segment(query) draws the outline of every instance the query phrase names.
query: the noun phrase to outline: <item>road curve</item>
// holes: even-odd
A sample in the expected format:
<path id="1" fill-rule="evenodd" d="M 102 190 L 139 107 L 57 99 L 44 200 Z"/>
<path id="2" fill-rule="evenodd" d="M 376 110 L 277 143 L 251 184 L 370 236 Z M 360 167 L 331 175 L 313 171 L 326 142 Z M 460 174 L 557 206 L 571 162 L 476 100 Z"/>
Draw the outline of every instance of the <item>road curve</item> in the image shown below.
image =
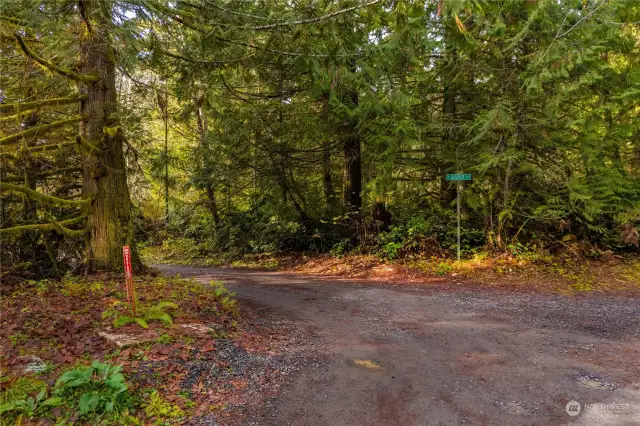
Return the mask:
<path id="1" fill-rule="evenodd" d="M 202 281 L 213 279 L 224 281 L 240 299 L 313 327 L 317 332 L 317 341 L 310 350 L 327 361 L 321 367 L 307 367 L 294 377 L 289 387 L 250 424 L 289 425 L 542 425 L 578 424 L 589 425 L 640 425 L 640 300 L 632 298 L 575 297 L 455 288 L 382 285 L 246 270 L 154 265 L 161 273 L 195 277 Z M 579 413 L 567 413 L 567 403 L 573 400 L 581 404 Z"/>

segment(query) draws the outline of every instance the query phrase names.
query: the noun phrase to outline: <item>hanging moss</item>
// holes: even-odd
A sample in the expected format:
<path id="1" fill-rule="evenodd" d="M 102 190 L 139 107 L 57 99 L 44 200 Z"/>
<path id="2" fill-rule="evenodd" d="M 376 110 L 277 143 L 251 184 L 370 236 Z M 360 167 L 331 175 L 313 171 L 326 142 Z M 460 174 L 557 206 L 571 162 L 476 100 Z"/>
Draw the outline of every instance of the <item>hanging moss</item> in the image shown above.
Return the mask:
<path id="1" fill-rule="evenodd" d="M 82 168 L 78 167 L 69 167 L 67 168 L 53 169 L 31 175 L 34 179 L 42 179 L 47 177 L 52 176 L 68 173 L 78 172 L 82 172 Z M 12 175 L 7 175 L 2 178 L 2 181 L 7 182 L 19 182 L 24 181 L 24 176 Z"/>
<path id="2" fill-rule="evenodd" d="M 13 119 L 21 121 L 25 117 L 31 114 L 33 110 L 29 109 L 30 110 L 22 111 L 21 109 L 21 111 L 17 113 L 13 113 L 9 115 L 1 115 L 0 118 L 0 122 L 4 121 L 8 121 Z"/>
<path id="3" fill-rule="evenodd" d="M 107 135 L 109 137 L 116 137 L 121 128 L 120 126 L 106 127 L 107 126 L 103 127 L 103 133 Z"/>
<path id="4" fill-rule="evenodd" d="M 93 144 L 88 141 L 84 138 L 82 136 L 78 135 L 77 138 L 76 137 L 78 143 L 84 145 L 90 149 L 92 151 L 102 152 L 102 150 Z"/>

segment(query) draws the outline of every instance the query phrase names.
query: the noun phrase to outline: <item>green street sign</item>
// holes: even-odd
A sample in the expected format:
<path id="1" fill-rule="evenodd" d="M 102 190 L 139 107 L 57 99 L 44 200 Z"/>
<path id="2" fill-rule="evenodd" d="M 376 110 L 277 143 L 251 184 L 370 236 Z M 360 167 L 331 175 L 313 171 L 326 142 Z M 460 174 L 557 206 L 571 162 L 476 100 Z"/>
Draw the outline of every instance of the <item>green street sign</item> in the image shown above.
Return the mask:
<path id="1" fill-rule="evenodd" d="M 456 198 L 457 222 L 457 258 L 460 262 L 461 252 L 461 227 L 460 223 L 461 217 L 461 211 L 460 200 L 461 196 L 460 191 L 462 186 L 459 182 L 456 186 L 457 197 Z M 446 181 L 472 181 L 472 174 L 464 174 L 446 174 Z"/>
<path id="2" fill-rule="evenodd" d="M 446 176 L 446 180 L 449 181 L 471 181 L 473 175 L 469 174 L 447 174 Z"/>

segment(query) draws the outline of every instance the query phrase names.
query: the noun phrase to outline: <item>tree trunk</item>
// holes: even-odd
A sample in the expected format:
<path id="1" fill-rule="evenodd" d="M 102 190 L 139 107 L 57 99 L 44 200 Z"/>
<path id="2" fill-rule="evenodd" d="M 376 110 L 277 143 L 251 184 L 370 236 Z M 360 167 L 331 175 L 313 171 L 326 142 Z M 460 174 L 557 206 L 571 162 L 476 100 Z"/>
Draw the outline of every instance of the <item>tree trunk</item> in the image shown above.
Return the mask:
<path id="1" fill-rule="evenodd" d="M 336 198 L 332 180 L 331 169 L 331 150 L 329 146 L 326 146 L 323 151 L 322 156 L 322 163 L 323 185 L 325 201 L 325 210 L 329 212 L 333 211 L 336 203 Z M 326 124 L 328 123 L 329 117 L 329 93 L 326 93 L 323 100 L 323 104 L 322 117 Z"/>
<path id="2" fill-rule="evenodd" d="M 207 200 L 206 204 L 213 218 L 214 225 L 219 225 L 220 220 L 219 218 L 215 188 L 212 184 L 207 184 L 206 189 Z"/>
<path id="3" fill-rule="evenodd" d="M 207 139 L 208 129 L 208 120 L 204 108 L 205 94 L 196 99 L 197 112 L 196 115 L 196 120 L 198 132 L 200 149 L 204 152 L 208 149 Z M 207 195 L 206 205 L 212 215 L 215 226 L 219 225 L 219 218 L 216 195 L 216 187 L 215 182 L 209 181 L 205 184 L 206 197 Z M 200 165 L 201 169 L 204 170 L 205 166 L 203 161 L 204 155 L 202 155 Z"/>
<path id="4" fill-rule="evenodd" d="M 335 192 L 333 186 L 331 172 L 331 166 L 330 149 L 324 149 L 322 156 L 323 184 L 324 194 L 326 206 L 326 211 L 332 211 L 335 203 Z"/>
<path id="5" fill-rule="evenodd" d="M 24 186 L 32 190 L 37 190 L 36 180 L 36 176 L 40 171 L 40 162 L 33 158 L 30 152 L 25 152 L 23 158 L 25 170 L 24 175 Z M 34 222 L 37 218 L 37 203 L 33 200 L 25 196 L 24 201 L 24 206 L 23 219 L 27 222 Z M 24 129 L 37 126 L 39 121 L 38 114 L 33 113 L 22 123 Z M 28 146 L 31 148 L 34 144 L 32 143 Z"/>
<path id="6" fill-rule="evenodd" d="M 169 132 L 168 125 L 168 114 L 165 110 L 164 117 L 164 131 L 165 135 L 164 142 L 164 163 L 165 173 L 164 177 L 165 203 L 165 214 L 166 220 L 168 223 L 169 215 L 169 163 L 168 140 L 168 136 Z"/>
<path id="7" fill-rule="evenodd" d="M 451 35 L 451 28 L 445 28 L 445 68 L 448 74 L 444 82 L 443 89 L 442 119 L 443 125 L 442 140 L 444 151 L 449 156 L 452 149 L 457 149 L 457 145 L 458 141 L 454 125 L 454 121 L 457 107 L 456 100 L 458 89 L 455 83 L 456 76 L 454 72 L 458 58 L 457 51 L 454 44 L 450 41 Z M 456 169 L 459 165 L 450 160 L 444 163 L 440 175 L 440 203 L 445 208 L 450 208 L 452 203 L 457 199 L 456 186 L 445 180 L 445 173 L 460 172 Z"/>
<path id="8" fill-rule="evenodd" d="M 344 189 L 343 193 L 344 203 L 349 211 L 360 211 L 362 207 L 362 200 L 361 196 L 362 186 L 361 153 L 361 141 L 354 124 L 349 123 L 347 130 L 347 135 L 344 140 L 343 148 L 344 152 Z M 349 94 L 352 103 L 357 109 L 358 101 L 358 93 L 352 90 Z"/>
<path id="9" fill-rule="evenodd" d="M 93 73 L 101 76 L 97 82 L 82 83 L 82 89 L 87 98 L 81 105 L 81 113 L 84 118 L 80 125 L 80 135 L 87 141 L 98 147 L 100 151 L 92 150 L 83 165 L 83 197 L 93 199 L 88 207 L 86 255 L 85 259 L 87 271 L 119 271 L 123 269 L 122 246 L 127 245 L 131 246 L 133 267 L 137 269 L 141 266 L 133 239 L 131 205 L 123 149 L 123 135 L 118 121 L 115 82 L 115 53 L 109 44 L 110 37 L 107 30 L 111 12 L 99 2 L 89 1 L 83 3 L 85 16 L 91 21 L 85 41 L 80 49 L 82 73 Z"/>

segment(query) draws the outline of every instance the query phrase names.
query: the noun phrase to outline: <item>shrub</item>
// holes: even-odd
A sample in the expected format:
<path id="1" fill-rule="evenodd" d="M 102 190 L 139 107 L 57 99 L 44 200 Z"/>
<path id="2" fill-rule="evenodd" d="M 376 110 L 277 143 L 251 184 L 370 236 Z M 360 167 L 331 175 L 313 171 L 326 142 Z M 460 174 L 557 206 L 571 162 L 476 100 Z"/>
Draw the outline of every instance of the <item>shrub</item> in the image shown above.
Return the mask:
<path id="1" fill-rule="evenodd" d="M 209 286 L 213 288 L 216 298 L 217 303 L 220 305 L 220 310 L 224 313 L 228 313 L 233 315 L 237 315 L 238 309 L 237 300 L 233 297 L 235 297 L 235 293 L 231 292 L 224 286 L 222 282 L 218 281 L 210 281 Z"/>
<path id="2" fill-rule="evenodd" d="M 444 276 L 446 275 L 453 270 L 452 266 L 444 262 L 440 262 L 437 267 L 436 270 L 436 274 L 440 276 Z"/>
<path id="3" fill-rule="evenodd" d="M 412 217 L 407 222 L 391 226 L 388 231 L 381 233 L 378 238 L 381 249 L 381 253 L 385 258 L 394 259 L 409 253 L 423 253 L 430 250 L 435 250 L 439 251 L 439 246 L 433 235 L 433 228 L 431 223 L 426 219 L 422 217 Z"/>
<path id="4" fill-rule="evenodd" d="M 346 238 L 336 243 L 331 247 L 330 252 L 331 256 L 340 258 L 347 254 L 349 251 L 353 249 L 353 245 L 350 239 Z"/>

